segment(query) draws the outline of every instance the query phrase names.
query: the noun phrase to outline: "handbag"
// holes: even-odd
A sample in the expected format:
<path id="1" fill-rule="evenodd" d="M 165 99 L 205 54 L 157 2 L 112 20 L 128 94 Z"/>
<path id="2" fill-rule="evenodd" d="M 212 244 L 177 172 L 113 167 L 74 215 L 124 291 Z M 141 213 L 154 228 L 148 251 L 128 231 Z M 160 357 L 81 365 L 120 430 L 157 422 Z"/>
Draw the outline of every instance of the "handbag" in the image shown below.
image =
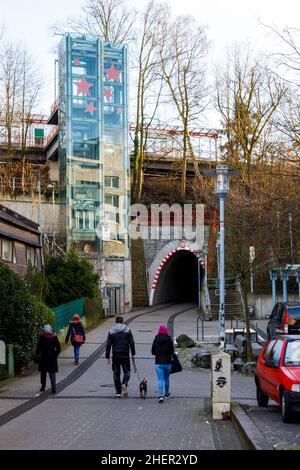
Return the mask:
<path id="1" fill-rule="evenodd" d="M 177 354 L 175 352 L 172 357 L 171 365 L 171 367 L 172 365 L 170 374 L 180 372 L 182 371 L 182 366 L 180 362 Z"/>
<path id="2" fill-rule="evenodd" d="M 33 361 L 35 364 L 39 364 L 41 360 L 42 356 L 42 354 L 40 353 L 35 353 L 33 357 Z"/>
<path id="3" fill-rule="evenodd" d="M 73 340 L 75 343 L 82 344 L 84 343 L 84 338 L 82 334 L 76 334 L 75 330 L 73 329 L 74 334 L 74 338 Z"/>

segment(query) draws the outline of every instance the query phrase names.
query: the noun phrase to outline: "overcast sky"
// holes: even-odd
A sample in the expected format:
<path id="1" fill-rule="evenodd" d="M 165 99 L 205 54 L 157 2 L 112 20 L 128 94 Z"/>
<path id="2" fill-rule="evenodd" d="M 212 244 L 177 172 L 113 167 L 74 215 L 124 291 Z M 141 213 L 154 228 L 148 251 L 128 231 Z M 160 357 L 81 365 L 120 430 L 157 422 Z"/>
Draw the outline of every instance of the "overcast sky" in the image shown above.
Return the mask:
<path id="1" fill-rule="evenodd" d="M 269 37 L 266 30 L 259 24 L 259 20 L 263 23 L 279 27 L 287 26 L 300 27 L 300 0 L 252 0 L 248 2 L 241 0 L 169 0 L 175 14 L 192 14 L 201 23 L 208 26 L 208 35 L 213 47 L 209 55 L 212 60 L 222 57 L 226 48 L 236 41 L 250 40 L 258 48 L 269 50 L 277 46 L 273 39 Z M 69 17 L 79 16 L 83 0 L 0 0 L 1 13 L 0 22 L 5 21 L 7 37 L 22 41 L 34 55 L 46 82 L 45 91 L 41 99 L 40 111 L 47 113 L 54 99 L 54 57 L 53 49 L 59 40 L 50 36 L 49 26 L 57 21 L 62 22 Z M 143 0 L 128 0 L 129 3 L 140 5 L 147 2 Z"/>

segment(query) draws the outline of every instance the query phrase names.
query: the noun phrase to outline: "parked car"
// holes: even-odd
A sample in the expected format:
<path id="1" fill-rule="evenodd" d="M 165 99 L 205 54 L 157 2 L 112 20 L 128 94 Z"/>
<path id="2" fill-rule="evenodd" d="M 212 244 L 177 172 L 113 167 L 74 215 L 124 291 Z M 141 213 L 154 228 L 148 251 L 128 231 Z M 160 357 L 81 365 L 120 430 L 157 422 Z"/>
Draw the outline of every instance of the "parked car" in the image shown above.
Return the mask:
<path id="1" fill-rule="evenodd" d="M 287 334 L 291 335 L 300 334 L 300 303 L 284 302 L 280 302 L 275 305 L 273 309 L 270 318 L 267 314 L 266 317 L 269 321 L 267 327 L 267 333 L 269 339 L 273 337 L 278 335 Z"/>
<path id="2" fill-rule="evenodd" d="M 300 412 L 300 336 L 294 335 L 283 335 L 273 338 L 267 342 L 257 361 L 255 375 L 255 379 L 257 390 L 257 402 L 260 407 L 266 407 L 270 398 L 280 405 L 282 418 L 283 422 L 289 422 L 292 416 L 293 412 Z"/>

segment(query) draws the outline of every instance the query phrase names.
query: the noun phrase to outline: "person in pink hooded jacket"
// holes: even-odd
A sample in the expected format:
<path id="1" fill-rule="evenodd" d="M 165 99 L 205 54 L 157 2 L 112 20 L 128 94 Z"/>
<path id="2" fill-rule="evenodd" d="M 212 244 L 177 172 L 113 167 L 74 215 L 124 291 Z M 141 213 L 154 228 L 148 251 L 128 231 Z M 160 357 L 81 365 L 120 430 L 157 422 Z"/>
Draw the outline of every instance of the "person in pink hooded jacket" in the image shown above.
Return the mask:
<path id="1" fill-rule="evenodd" d="M 151 351 L 154 356 L 155 354 L 155 365 L 157 376 L 158 381 L 159 403 L 163 402 L 165 398 L 170 398 L 169 385 L 169 377 L 171 370 L 172 366 L 171 364 L 174 353 L 174 347 L 173 342 L 169 334 L 168 328 L 164 325 L 160 325 L 158 332 L 153 342 Z"/>

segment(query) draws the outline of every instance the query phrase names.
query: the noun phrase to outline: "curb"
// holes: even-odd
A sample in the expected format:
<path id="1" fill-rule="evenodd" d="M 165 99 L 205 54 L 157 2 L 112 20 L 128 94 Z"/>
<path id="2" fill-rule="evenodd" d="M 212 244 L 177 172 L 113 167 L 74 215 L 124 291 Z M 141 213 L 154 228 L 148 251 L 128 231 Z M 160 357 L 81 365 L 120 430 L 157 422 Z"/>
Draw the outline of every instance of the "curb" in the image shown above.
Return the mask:
<path id="1" fill-rule="evenodd" d="M 248 417 L 246 413 L 238 403 L 231 403 L 231 419 L 243 445 L 246 450 L 274 450 L 272 445 L 266 440 L 264 436 L 252 420 Z"/>

